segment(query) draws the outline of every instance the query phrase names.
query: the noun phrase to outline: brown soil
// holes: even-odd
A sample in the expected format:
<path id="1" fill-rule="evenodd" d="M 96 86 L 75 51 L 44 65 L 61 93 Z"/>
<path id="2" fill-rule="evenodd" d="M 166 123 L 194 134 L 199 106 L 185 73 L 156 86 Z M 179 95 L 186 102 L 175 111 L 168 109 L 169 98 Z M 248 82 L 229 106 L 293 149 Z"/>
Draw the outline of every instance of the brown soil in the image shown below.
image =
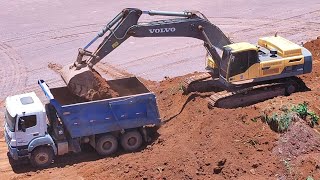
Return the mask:
<path id="1" fill-rule="evenodd" d="M 104 99 L 112 98 L 120 96 L 119 95 L 119 93 L 112 89 L 106 80 L 94 69 L 92 69 L 93 77 L 92 82 L 93 80 L 93 86 L 85 93 L 80 95 L 80 98 L 83 98 L 88 101 Z M 50 62 L 49 64 L 48 62 L 48 68 L 61 75 L 62 65 L 55 63 Z M 84 81 L 86 77 L 79 75 L 77 77 L 72 79 L 72 81 Z M 72 93 L 73 89 L 73 88 L 71 87 L 69 88 Z M 76 82 L 77 84 L 79 83 L 77 82 Z"/>
<path id="2" fill-rule="evenodd" d="M 49 64 L 48 62 L 48 68 L 49 68 L 57 73 L 61 74 L 60 73 L 60 71 L 62 68 L 63 67 L 59 64 L 50 62 Z"/>
<path id="3" fill-rule="evenodd" d="M 9 173 L 11 178 L 20 179 L 66 178 L 81 179 L 104 179 L 108 176 L 108 179 L 278 179 L 306 179 L 309 175 L 316 179 L 320 179 L 319 133 L 299 121 L 292 125 L 288 132 L 279 134 L 271 130 L 268 125 L 255 119 L 267 108 L 277 111 L 284 105 L 288 106 L 306 101 L 312 110 L 319 113 L 320 93 L 318 79 L 320 70 L 319 59 L 315 59 L 313 73 L 301 76 L 306 85 L 312 90 L 303 92 L 295 93 L 287 97 L 279 97 L 246 107 L 234 109 L 225 109 L 215 108 L 209 111 L 206 99 L 209 94 L 203 93 L 199 94 L 194 93 L 187 96 L 183 95 L 180 86 L 181 81 L 190 75 L 163 80 L 159 83 L 145 80 L 142 81 L 157 95 L 159 109 L 162 119 L 162 126 L 158 131 L 159 135 L 155 134 L 153 138 L 153 142 L 135 153 L 125 153 L 121 151 L 113 157 L 103 158 L 99 157 L 93 152 L 89 152 L 57 158 L 55 163 L 50 168 L 39 171 L 31 168 L 23 167 L 15 169 L 15 173 Z"/>
<path id="4" fill-rule="evenodd" d="M 320 35 L 317 39 L 310 41 L 304 44 L 304 48 L 305 47 L 311 51 L 313 56 L 313 58 L 318 59 L 320 58 Z"/>
<path id="5" fill-rule="evenodd" d="M 94 89 L 90 89 L 87 94 L 86 94 L 82 97 L 90 101 L 95 100 L 105 99 L 110 98 L 118 97 L 119 95 L 119 93 L 112 89 L 108 83 L 97 71 L 93 70 L 95 84 L 93 88 Z"/>
<path id="6" fill-rule="evenodd" d="M 309 175 L 313 175 L 316 180 L 320 178 L 319 164 L 320 166 L 320 134 L 315 130 L 311 128 L 307 125 L 305 121 L 300 120 L 297 122 L 293 123 L 287 132 L 281 135 L 273 150 L 276 155 L 281 158 L 286 167 L 287 171 L 287 176 L 294 178 L 303 179 Z"/>

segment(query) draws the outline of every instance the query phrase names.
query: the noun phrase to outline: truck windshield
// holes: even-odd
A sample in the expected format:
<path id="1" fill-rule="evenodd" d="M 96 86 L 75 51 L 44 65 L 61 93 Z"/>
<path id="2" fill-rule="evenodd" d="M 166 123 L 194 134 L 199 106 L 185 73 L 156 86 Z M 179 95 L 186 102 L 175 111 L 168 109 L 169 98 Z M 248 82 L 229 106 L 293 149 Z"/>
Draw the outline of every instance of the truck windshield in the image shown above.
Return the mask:
<path id="1" fill-rule="evenodd" d="M 14 132 L 16 120 L 16 116 L 14 117 L 12 117 L 8 111 L 7 109 L 5 115 L 5 120 L 10 131 Z"/>

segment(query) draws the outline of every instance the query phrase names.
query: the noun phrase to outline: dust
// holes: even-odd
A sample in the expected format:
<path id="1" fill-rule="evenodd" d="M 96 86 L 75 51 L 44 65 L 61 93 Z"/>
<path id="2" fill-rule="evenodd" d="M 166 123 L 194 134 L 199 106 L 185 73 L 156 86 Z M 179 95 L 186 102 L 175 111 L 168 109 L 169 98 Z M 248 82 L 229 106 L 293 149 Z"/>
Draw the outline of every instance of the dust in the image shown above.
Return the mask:
<path id="1" fill-rule="evenodd" d="M 55 72 L 60 74 L 61 68 L 62 70 L 62 65 L 55 63 L 49 62 L 48 64 L 48 68 L 49 68 Z"/>

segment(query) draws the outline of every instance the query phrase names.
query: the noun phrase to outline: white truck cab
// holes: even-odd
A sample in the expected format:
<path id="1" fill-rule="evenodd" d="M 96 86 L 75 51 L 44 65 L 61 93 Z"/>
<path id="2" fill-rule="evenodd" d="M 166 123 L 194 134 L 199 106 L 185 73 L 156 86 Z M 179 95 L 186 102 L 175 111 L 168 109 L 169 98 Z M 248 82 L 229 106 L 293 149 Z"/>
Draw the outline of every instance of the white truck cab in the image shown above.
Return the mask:
<path id="1" fill-rule="evenodd" d="M 40 100 L 34 92 L 28 93 L 7 97 L 5 103 L 6 110 L 5 115 L 5 139 L 8 146 L 9 152 L 11 157 L 16 160 L 26 157 L 30 157 L 33 150 L 41 145 L 50 146 L 53 148 L 53 152 L 57 151 L 56 150 L 54 143 L 51 137 L 47 132 L 47 125 L 45 108 Z"/>

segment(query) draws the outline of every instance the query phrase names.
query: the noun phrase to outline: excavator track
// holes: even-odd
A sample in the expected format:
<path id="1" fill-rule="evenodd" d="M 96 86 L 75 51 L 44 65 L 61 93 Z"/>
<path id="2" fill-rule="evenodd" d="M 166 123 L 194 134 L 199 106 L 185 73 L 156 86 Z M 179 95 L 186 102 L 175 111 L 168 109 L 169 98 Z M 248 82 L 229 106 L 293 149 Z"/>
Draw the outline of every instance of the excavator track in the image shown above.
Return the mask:
<path id="1" fill-rule="evenodd" d="M 273 98 L 278 96 L 289 95 L 294 92 L 296 92 L 299 88 L 298 82 L 296 82 L 294 77 L 292 78 L 288 78 L 271 82 L 267 84 L 262 84 L 244 88 L 238 90 L 232 91 L 223 91 L 216 93 L 212 95 L 208 98 L 208 107 L 211 109 L 215 107 L 224 108 L 234 108 L 246 106 L 269 99 Z"/>
<path id="2" fill-rule="evenodd" d="M 188 94 L 191 92 L 205 92 L 211 90 L 215 87 L 219 87 L 218 83 L 219 83 L 218 79 L 218 75 L 215 74 L 211 72 L 205 72 L 200 74 L 194 75 L 186 79 L 182 82 L 182 87 L 184 94 Z"/>

